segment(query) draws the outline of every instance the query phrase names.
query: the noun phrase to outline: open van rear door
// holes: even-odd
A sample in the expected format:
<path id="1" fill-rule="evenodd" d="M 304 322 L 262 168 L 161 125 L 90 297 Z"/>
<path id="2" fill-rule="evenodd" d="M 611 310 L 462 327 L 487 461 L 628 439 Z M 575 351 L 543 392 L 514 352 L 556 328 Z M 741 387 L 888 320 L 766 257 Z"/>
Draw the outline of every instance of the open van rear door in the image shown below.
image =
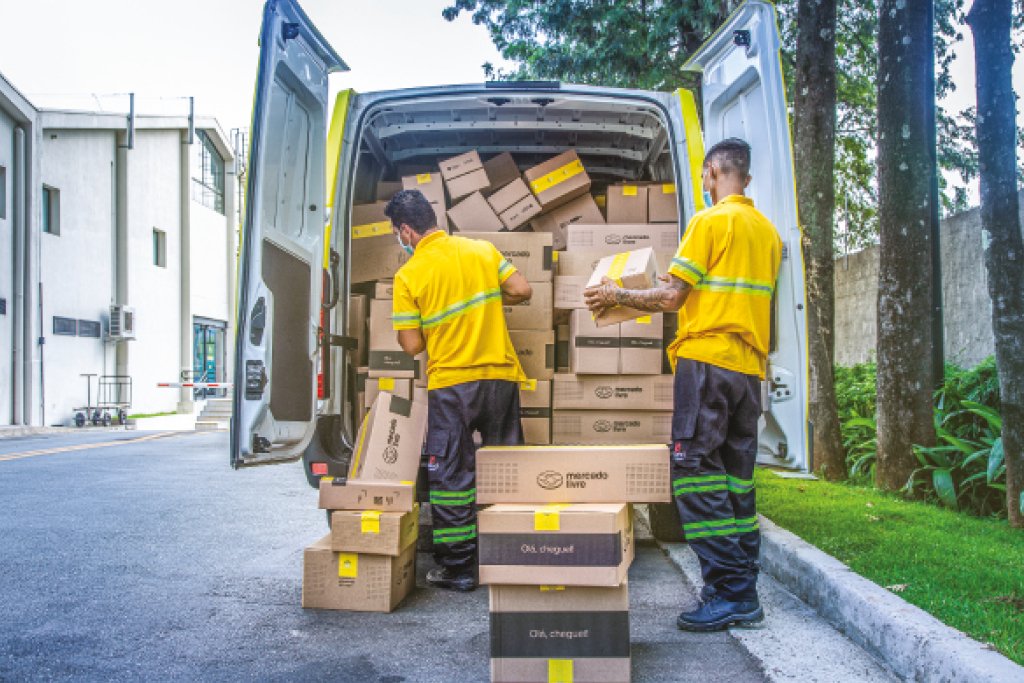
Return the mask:
<path id="1" fill-rule="evenodd" d="M 759 461 L 807 471 L 811 466 L 807 413 L 808 379 L 804 277 L 791 140 L 779 50 L 779 35 L 774 7 L 770 3 L 753 1 L 743 4 L 687 62 L 687 67 L 700 71 L 704 137 L 707 148 L 727 137 L 740 137 L 752 145 L 752 181 L 747 192 L 757 207 L 776 225 L 783 242 L 783 255 L 774 304 L 772 349 L 769 358 L 766 412 L 759 445 Z"/>
<path id="2" fill-rule="evenodd" d="M 239 258 L 239 276 L 230 462 L 234 468 L 297 459 L 314 433 L 317 402 L 316 365 L 322 289 L 323 234 L 325 221 L 325 154 L 329 73 L 348 69 L 294 0 L 267 0 L 260 35 L 260 56 L 253 110 L 244 221 Z"/>

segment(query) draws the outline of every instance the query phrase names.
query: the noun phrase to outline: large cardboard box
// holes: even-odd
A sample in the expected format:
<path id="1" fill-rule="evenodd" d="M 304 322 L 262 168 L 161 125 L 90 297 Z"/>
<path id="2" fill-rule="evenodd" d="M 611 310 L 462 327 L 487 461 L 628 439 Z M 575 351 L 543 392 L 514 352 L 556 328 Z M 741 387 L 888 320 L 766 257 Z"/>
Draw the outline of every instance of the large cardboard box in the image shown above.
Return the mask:
<path id="1" fill-rule="evenodd" d="M 608 224 L 639 224 L 648 222 L 648 186 L 632 184 L 611 185 L 607 188 L 606 211 L 606 218 Z"/>
<path id="2" fill-rule="evenodd" d="M 450 197 L 453 202 L 474 192 L 486 189 L 490 184 L 485 170 L 478 153 L 474 150 L 439 162 L 439 167 Z"/>
<path id="3" fill-rule="evenodd" d="M 533 291 L 531 299 L 515 305 L 507 305 L 503 306 L 506 322 L 509 329 L 528 330 L 551 330 L 553 310 L 552 305 L 552 282 L 542 282 L 530 283 Z"/>
<path id="4" fill-rule="evenodd" d="M 654 503 L 670 501 L 670 459 L 668 447 L 663 443 L 650 445 L 588 446 L 490 446 L 479 449 L 476 458 L 477 503 L 482 504 L 529 501 L 539 503 L 606 502 Z"/>
<path id="5" fill-rule="evenodd" d="M 587 284 L 587 288 L 600 286 L 604 278 L 611 279 L 621 287 L 628 289 L 648 289 L 656 286 L 658 273 L 652 248 L 647 247 L 604 257 L 599 261 Z M 647 315 L 644 311 L 623 306 L 615 306 L 604 310 L 594 319 L 598 327 L 605 326 Z"/>
<path id="6" fill-rule="evenodd" d="M 393 304 L 391 300 L 372 300 L 370 304 L 368 375 L 372 378 L 387 377 L 408 379 L 425 377 L 426 367 L 426 357 L 425 352 L 415 357 L 410 356 L 403 351 L 397 340 L 397 334 L 393 327 L 392 320 Z"/>
<path id="7" fill-rule="evenodd" d="M 483 162 L 483 166 L 485 170 L 490 184 L 484 192 L 485 195 L 489 195 L 520 177 L 520 171 L 513 157 L 510 153 L 505 152 Z"/>
<path id="8" fill-rule="evenodd" d="M 377 182 L 375 196 L 377 200 L 386 202 L 392 198 L 395 194 L 403 189 L 402 181 L 386 181 L 382 180 Z"/>
<path id="9" fill-rule="evenodd" d="M 590 249 L 603 251 L 605 255 L 649 247 L 655 250 L 675 252 L 679 244 L 678 224 L 615 224 L 599 225 L 575 224 L 567 227 L 567 250 Z"/>
<path id="10" fill-rule="evenodd" d="M 648 202 L 648 223 L 678 223 L 678 207 L 675 183 L 658 183 L 647 186 Z"/>
<path id="11" fill-rule="evenodd" d="M 570 363 L 570 353 L 569 349 L 570 331 L 570 327 L 567 323 L 556 326 L 556 372 L 563 373 L 569 371 Z"/>
<path id="12" fill-rule="evenodd" d="M 448 211 L 449 222 L 461 233 L 470 232 L 496 232 L 502 230 L 504 226 L 498 216 L 491 207 L 487 199 L 477 190 L 461 201 Z"/>
<path id="13" fill-rule="evenodd" d="M 617 325 L 598 327 L 590 311 L 584 309 L 570 311 L 569 365 L 571 372 L 578 374 L 610 374 L 618 371 L 619 363 L 619 329 Z"/>
<path id="14" fill-rule="evenodd" d="M 302 608 L 381 612 L 391 612 L 411 591 L 415 585 L 416 544 L 412 543 L 398 556 L 332 551 L 330 533 L 304 550 L 302 594 Z"/>
<path id="15" fill-rule="evenodd" d="M 348 475 L 350 481 L 365 479 L 376 481 L 415 481 L 418 472 L 421 453 L 427 422 L 427 404 L 419 401 L 410 401 L 386 392 L 380 392 L 360 428 Z"/>
<path id="16" fill-rule="evenodd" d="M 349 298 L 349 305 L 347 323 L 347 334 L 356 340 L 356 348 L 354 352 L 354 360 L 357 365 L 362 366 L 366 365 L 368 346 L 367 340 L 368 332 L 369 300 L 365 294 L 352 294 Z"/>
<path id="17" fill-rule="evenodd" d="M 589 280 L 589 275 L 555 275 L 554 279 L 554 307 L 562 310 L 587 309 L 583 294 Z"/>
<path id="18" fill-rule="evenodd" d="M 499 683 L 512 682 L 558 680 L 557 668 L 567 669 L 572 675 L 561 680 L 612 681 L 629 683 L 630 674 L 629 591 L 628 580 L 616 587 L 491 585 L 490 590 L 490 628 L 491 680 Z"/>
<path id="19" fill-rule="evenodd" d="M 671 411 L 649 411 L 559 410 L 553 410 L 552 424 L 552 443 L 557 444 L 607 444 L 668 443 L 671 439 Z"/>
<path id="20" fill-rule="evenodd" d="M 548 210 L 566 203 L 575 198 L 589 192 L 591 184 L 590 178 L 577 154 L 574 150 L 569 150 L 525 171 L 523 176 L 532 191 L 536 196 L 542 208 Z"/>
<path id="21" fill-rule="evenodd" d="M 418 173 L 414 175 L 407 175 L 402 177 L 402 185 L 405 190 L 415 189 L 420 191 L 430 203 L 434 211 L 438 226 L 444 230 L 448 230 L 447 213 L 447 204 L 443 180 L 440 173 Z"/>
<path id="22" fill-rule="evenodd" d="M 413 380 L 407 378 L 379 377 L 371 378 L 367 377 L 364 387 L 364 400 L 363 404 L 365 408 L 371 408 L 377 397 L 381 391 L 385 391 L 408 400 L 413 400 Z"/>
<path id="23" fill-rule="evenodd" d="M 405 512 L 412 510 L 415 504 L 415 481 L 404 482 L 361 480 L 348 481 L 331 477 L 321 477 L 319 487 L 319 509 L 371 510 Z"/>
<path id="24" fill-rule="evenodd" d="M 644 375 L 660 375 L 662 370 L 663 344 L 663 313 L 649 313 L 628 321 L 623 321 L 619 327 L 620 356 L 619 363 L 619 372 L 623 374 Z"/>
<path id="25" fill-rule="evenodd" d="M 539 203 L 521 178 L 517 178 L 491 195 L 486 199 L 507 230 L 513 230 L 526 223 L 542 211 Z"/>
<path id="26" fill-rule="evenodd" d="M 498 504 L 478 512 L 479 579 L 481 584 L 619 586 L 625 579 L 634 554 L 632 512 L 630 504 L 618 503 L 538 504 Z"/>
<path id="27" fill-rule="evenodd" d="M 529 379 L 544 380 L 549 380 L 554 376 L 555 352 L 554 330 L 547 330 L 509 330 L 510 338 L 524 372 Z"/>
<path id="28" fill-rule="evenodd" d="M 350 261 L 351 283 L 357 283 L 392 277 L 408 257 L 398 244 L 393 234 L 390 220 L 384 214 L 384 201 L 370 204 L 353 204 L 351 217 L 352 257 Z"/>
<path id="29" fill-rule="evenodd" d="M 588 279 L 601 259 L 610 254 L 619 253 L 613 249 L 582 249 L 578 250 L 557 252 L 556 265 L 556 274 L 562 276 L 581 276 Z M 654 250 L 658 273 L 667 273 L 675 254 L 675 250 Z"/>
<path id="30" fill-rule="evenodd" d="M 330 534 L 332 550 L 398 556 L 409 544 L 414 543 L 418 537 L 418 522 L 419 512 L 417 504 L 413 510 L 405 512 L 392 512 L 372 510 L 336 510 L 331 512 Z"/>
<path id="31" fill-rule="evenodd" d="M 566 246 L 567 229 L 569 225 L 578 223 L 593 224 L 600 224 L 606 222 L 592 195 L 585 194 L 563 205 L 550 210 L 531 221 L 531 226 L 535 232 L 547 232 L 553 234 L 553 245 L 556 250 L 564 250 Z"/>
<path id="32" fill-rule="evenodd" d="M 673 410 L 673 375 L 590 375 L 556 374 L 553 380 L 553 393 L 552 406 L 557 409 L 598 410 Z"/>
<path id="33" fill-rule="evenodd" d="M 550 431 L 552 400 L 551 389 L 551 381 L 528 380 L 520 384 L 520 418 L 524 436 L 524 443 L 531 445 L 549 445 L 551 440 Z"/>
<path id="34" fill-rule="evenodd" d="M 521 232 L 512 233 L 506 232 L 461 232 L 464 237 L 489 241 L 504 255 L 529 282 L 546 282 L 552 279 L 552 238 L 550 234 Z"/>

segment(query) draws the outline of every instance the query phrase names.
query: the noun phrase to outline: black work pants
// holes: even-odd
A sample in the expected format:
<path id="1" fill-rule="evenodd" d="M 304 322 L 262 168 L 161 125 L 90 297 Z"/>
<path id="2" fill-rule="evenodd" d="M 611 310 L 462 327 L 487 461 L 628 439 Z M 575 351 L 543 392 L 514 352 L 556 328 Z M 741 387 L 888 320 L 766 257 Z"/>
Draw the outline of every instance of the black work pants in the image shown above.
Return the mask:
<path id="1" fill-rule="evenodd" d="M 435 557 L 438 564 L 454 571 L 476 571 L 477 546 L 474 432 L 479 432 L 483 445 L 517 445 L 523 442 L 520 416 L 519 385 L 514 382 L 498 380 L 480 380 L 428 391 L 428 428 L 426 442 L 427 466 L 432 514 Z"/>

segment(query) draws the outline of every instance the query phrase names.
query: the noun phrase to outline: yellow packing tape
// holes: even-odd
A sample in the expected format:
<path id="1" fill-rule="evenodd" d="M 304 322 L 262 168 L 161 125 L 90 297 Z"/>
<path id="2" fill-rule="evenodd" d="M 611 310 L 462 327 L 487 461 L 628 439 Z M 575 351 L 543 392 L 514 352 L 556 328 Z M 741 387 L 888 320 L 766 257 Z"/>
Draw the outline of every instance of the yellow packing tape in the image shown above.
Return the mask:
<path id="1" fill-rule="evenodd" d="M 539 587 L 541 592 L 559 592 L 565 590 L 565 585 L 540 585 Z"/>
<path id="2" fill-rule="evenodd" d="M 415 482 L 413 481 L 403 480 L 399 482 L 402 485 L 411 486 L 415 484 Z"/>
<path id="3" fill-rule="evenodd" d="M 603 208 L 606 206 L 606 202 L 607 200 L 606 195 L 594 195 L 594 200 L 598 207 Z"/>
<path id="4" fill-rule="evenodd" d="M 378 384 L 379 390 L 386 391 L 394 391 L 395 387 L 395 379 L 388 377 L 378 378 Z"/>
<path id="5" fill-rule="evenodd" d="M 534 193 L 538 195 L 560 183 L 585 171 L 581 163 L 578 159 L 530 182 L 530 188 Z"/>
<path id="6" fill-rule="evenodd" d="M 646 315 L 647 316 L 642 316 L 636 319 L 636 323 L 641 324 L 648 325 L 652 324 L 652 316 Z"/>
<path id="7" fill-rule="evenodd" d="M 430 173 L 416 174 L 417 184 L 427 184 L 432 182 L 432 178 Z"/>
<path id="8" fill-rule="evenodd" d="M 622 187 L 622 196 L 637 196 L 637 186 L 633 185 L 626 185 Z"/>
<path id="9" fill-rule="evenodd" d="M 352 238 L 357 239 L 387 235 L 392 233 L 392 227 L 390 221 L 382 221 L 378 222 L 372 223 L 352 227 Z"/>
<path id="10" fill-rule="evenodd" d="M 622 286 L 621 278 L 629 259 L 629 252 L 624 252 L 615 255 L 610 266 L 606 276 L 615 282 L 618 286 Z"/>
<path id="11" fill-rule="evenodd" d="M 548 683 L 573 683 L 573 660 L 569 659 L 548 659 Z"/>
<path id="12" fill-rule="evenodd" d="M 552 251 L 552 259 L 553 263 L 557 263 L 559 259 L 559 251 Z"/>
<path id="13" fill-rule="evenodd" d="M 537 379 L 528 379 L 520 383 L 522 390 L 529 391 L 536 391 L 537 387 Z"/>
<path id="14" fill-rule="evenodd" d="M 329 483 L 333 482 L 334 478 L 333 476 L 322 476 L 320 480 L 320 481 Z"/>
<path id="15" fill-rule="evenodd" d="M 662 185 L 662 190 L 663 194 L 675 194 L 676 190 L 676 187 L 674 183 L 668 183 Z"/>
<path id="16" fill-rule="evenodd" d="M 380 534 L 380 511 L 363 511 L 361 514 L 361 534 Z"/>
<path id="17" fill-rule="evenodd" d="M 551 504 L 542 507 L 535 511 L 534 516 L 534 526 L 536 531 L 560 531 L 560 510 L 569 506 L 566 504 Z"/>
<path id="18" fill-rule="evenodd" d="M 358 555 L 355 553 L 339 553 L 338 562 L 338 576 L 341 578 L 357 578 L 358 574 Z"/>

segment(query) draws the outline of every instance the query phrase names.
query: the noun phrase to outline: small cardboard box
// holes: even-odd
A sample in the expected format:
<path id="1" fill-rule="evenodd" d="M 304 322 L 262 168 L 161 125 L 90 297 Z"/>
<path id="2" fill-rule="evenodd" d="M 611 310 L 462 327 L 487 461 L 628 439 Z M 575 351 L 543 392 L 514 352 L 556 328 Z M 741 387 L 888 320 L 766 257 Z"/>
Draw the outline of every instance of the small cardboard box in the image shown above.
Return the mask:
<path id="1" fill-rule="evenodd" d="M 412 510 L 415 504 L 415 483 L 411 481 L 404 482 L 364 480 L 352 481 L 330 477 L 321 477 L 319 487 L 319 509 L 371 510 L 405 512 Z"/>
<path id="2" fill-rule="evenodd" d="M 570 331 L 570 326 L 566 324 L 556 326 L 556 372 L 563 373 L 569 371 L 570 363 L 570 353 L 569 349 Z"/>
<path id="3" fill-rule="evenodd" d="M 304 550 L 302 594 L 302 608 L 381 612 L 391 612 L 414 589 L 416 577 L 416 544 L 412 543 L 398 556 L 340 552 L 330 549 L 331 538 L 329 534 Z"/>
<path id="4" fill-rule="evenodd" d="M 490 585 L 490 648 L 492 682 L 551 681 L 551 660 L 572 671 L 572 680 L 628 682 L 630 677 L 629 594 L 627 580 L 615 587 L 544 585 L 536 586 Z"/>
<path id="5" fill-rule="evenodd" d="M 589 275 L 554 275 L 554 307 L 562 310 L 587 309 L 583 294 L 590 276 Z"/>
<path id="6" fill-rule="evenodd" d="M 597 327 L 590 310 L 572 310 L 570 316 L 569 365 L 571 372 L 578 374 L 607 374 L 617 371 L 619 364 L 619 329 L 617 325 Z"/>
<path id="7" fill-rule="evenodd" d="M 366 365 L 368 345 L 367 343 L 368 329 L 369 301 L 365 294 L 351 294 L 349 298 L 349 306 L 347 322 L 347 334 L 356 340 L 356 348 L 354 352 L 354 361 L 357 365 L 362 366 Z"/>
<path id="8" fill-rule="evenodd" d="M 648 203 L 648 223 L 678 223 L 678 207 L 676 191 L 676 185 L 671 183 L 650 184 L 647 189 Z"/>
<path id="9" fill-rule="evenodd" d="M 393 328 L 392 320 L 393 304 L 391 300 L 371 300 L 370 306 L 368 369 L 368 376 L 372 378 L 387 377 L 409 379 L 425 377 L 426 365 L 425 352 L 415 357 L 410 356 L 403 351 L 397 340 L 397 334 Z"/>
<path id="10" fill-rule="evenodd" d="M 552 405 L 555 409 L 596 410 L 650 410 L 654 411 L 673 410 L 673 375 L 590 375 L 556 374 L 553 381 L 553 394 Z"/>
<path id="11" fill-rule="evenodd" d="M 514 230 L 542 212 L 540 205 L 525 183 L 521 178 L 517 178 L 510 183 L 488 197 L 489 204 L 507 230 Z"/>
<path id="12" fill-rule="evenodd" d="M 505 232 L 460 233 L 464 237 L 489 241 L 504 255 L 529 282 L 549 282 L 552 277 L 552 238 L 550 234 L 521 232 L 511 233 Z"/>
<path id="13" fill-rule="evenodd" d="M 531 299 L 515 305 L 503 305 L 506 322 L 509 329 L 526 330 L 551 330 L 553 310 L 552 305 L 552 282 L 544 282 L 530 283 L 533 293 Z"/>
<path id="14" fill-rule="evenodd" d="M 619 372 L 623 374 L 642 375 L 659 375 L 662 370 L 663 344 L 663 313 L 650 313 L 631 320 L 622 322 L 619 329 L 620 349 Z"/>
<path id="15" fill-rule="evenodd" d="M 490 184 L 484 191 L 484 195 L 489 195 L 520 177 L 520 171 L 513 157 L 510 153 L 505 152 L 483 162 L 483 166 L 486 172 Z"/>
<path id="16" fill-rule="evenodd" d="M 380 377 L 370 378 L 368 377 L 365 382 L 364 389 L 364 398 L 363 407 L 370 408 L 376 400 L 377 396 L 381 391 L 385 391 L 409 400 L 413 399 L 413 387 L 412 380 L 407 378 Z"/>
<path id="17" fill-rule="evenodd" d="M 553 247 L 557 250 L 563 250 L 566 246 L 567 229 L 569 225 L 578 223 L 593 224 L 603 224 L 605 220 L 593 197 L 587 193 L 563 205 L 547 211 L 530 222 L 534 232 L 547 232 L 553 235 Z"/>
<path id="18" fill-rule="evenodd" d="M 385 202 L 378 202 L 370 204 L 357 204 L 352 207 L 351 221 L 352 231 L 350 272 L 352 283 L 367 282 L 378 279 L 392 277 L 408 257 L 398 244 L 393 234 L 390 220 L 383 213 Z"/>
<path id="19" fill-rule="evenodd" d="M 603 251 L 605 255 L 649 247 L 655 250 L 675 252 L 679 244 L 678 224 L 669 224 L 614 224 L 600 225 L 574 224 L 567 227 L 567 250 L 591 249 Z"/>
<path id="20" fill-rule="evenodd" d="M 413 175 L 402 176 L 402 188 L 407 190 L 414 189 L 419 190 L 429 202 L 434 210 L 436 220 L 439 228 L 448 230 L 447 213 L 447 204 L 443 180 L 440 173 L 420 173 Z"/>
<path id="21" fill-rule="evenodd" d="M 490 183 L 486 172 L 477 151 L 474 150 L 440 161 L 439 167 L 450 197 L 453 202 L 477 191 L 486 189 Z"/>
<path id="22" fill-rule="evenodd" d="M 648 186 L 632 184 L 611 185 L 607 188 L 606 211 L 606 218 L 608 224 L 639 224 L 648 222 Z"/>
<path id="23" fill-rule="evenodd" d="M 496 232 L 504 229 L 502 222 L 481 193 L 477 191 L 472 193 L 447 212 L 450 222 L 460 233 L 471 232 Z"/>
<path id="24" fill-rule="evenodd" d="M 626 502 L 639 503 L 670 502 L 670 455 L 666 444 L 590 446 L 490 446 L 479 449 L 476 458 L 478 504 L 529 501 L 538 503 L 605 502 Z"/>
<path id="25" fill-rule="evenodd" d="M 591 180 L 575 150 L 569 150 L 525 171 L 523 177 L 538 200 L 542 208 L 546 210 L 554 208 L 588 192 L 591 185 Z"/>
<path id="26" fill-rule="evenodd" d="M 363 479 L 378 481 L 415 481 L 418 473 L 422 447 L 427 423 L 427 404 L 419 401 L 410 401 L 386 392 L 380 392 L 360 428 L 348 475 L 349 483 Z"/>
<path id="27" fill-rule="evenodd" d="M 649 289 L 657 285 L 657 268 L 652 249 L 648 247 L 604 257 L 599 262 L 587 283 L 587 287 L 601 286 L 602 279 L 606 277 L 614 281 L 621 287 L 628 289 Z M 600 327 L 617 323 L 648 315 L 643 311 L 623 306 L 614 306 L 603 311 L 596 317 L 595 322 Z"/>
<path id="28" fill-rule="evenodd" d="M 391 512 L 372 510 L 332 510 L 330 527 L 331 549 L 338 551 L 397 556 L 411 543 L 415 543 L 418 536 L 418 523 L 419 511 L 417 504 L 412 511 L 403 512 Z"/>
<path id="29" fill-rule="evenodd" d="M 549 445 L 551 438 L 550 433 L 552 398 L 551 393 L 551 381 L 528 380 L 520 384 L 520 418 L 524 436 L 524 443 L 531 445 Z"/>
<path id="30" fill-rule="evenodd" d="M 394 283 L 393 279 L 378 280 L 375 285 L 374 295 L 374 299 L 381 300 L 392 300 L 394 291 Z"/>
<path id="31" fill-rule="evenodd" d="M 403 189 L 403 185 L 401 181 L 386 181 L 382 180 L 377 182 L 376 189 L 376 194 L 375 194 L 377 201 L 382 201 L 386 202 L 392 198 L 395 194 Z"/>
<path id="32" fill-rule="evenodd" d="M 481 584 L 608 586 L 619 586 L 625 579 L 634 554 L 632 512 L 630 504 L 618 503 L 538 504 L 498 504 L 478 512 L 479 554 L 479 579 Z"/>
<path id="33" fill-rule="evenodd" d="M 529 379 L 542 380 L 551 380 L 554 374 L 554 361 L 555 349 L 554 330 L 509 330 L 510 338 L 524 372 Z"/>
<path id="34" fill-rule="evenodd" d="M 650 411 L 559 410 L 553 410 L 552 424 L 552 440 L 554 444 L 606 444 L 667 443 L 671 440 L 671 411 Z"/>

